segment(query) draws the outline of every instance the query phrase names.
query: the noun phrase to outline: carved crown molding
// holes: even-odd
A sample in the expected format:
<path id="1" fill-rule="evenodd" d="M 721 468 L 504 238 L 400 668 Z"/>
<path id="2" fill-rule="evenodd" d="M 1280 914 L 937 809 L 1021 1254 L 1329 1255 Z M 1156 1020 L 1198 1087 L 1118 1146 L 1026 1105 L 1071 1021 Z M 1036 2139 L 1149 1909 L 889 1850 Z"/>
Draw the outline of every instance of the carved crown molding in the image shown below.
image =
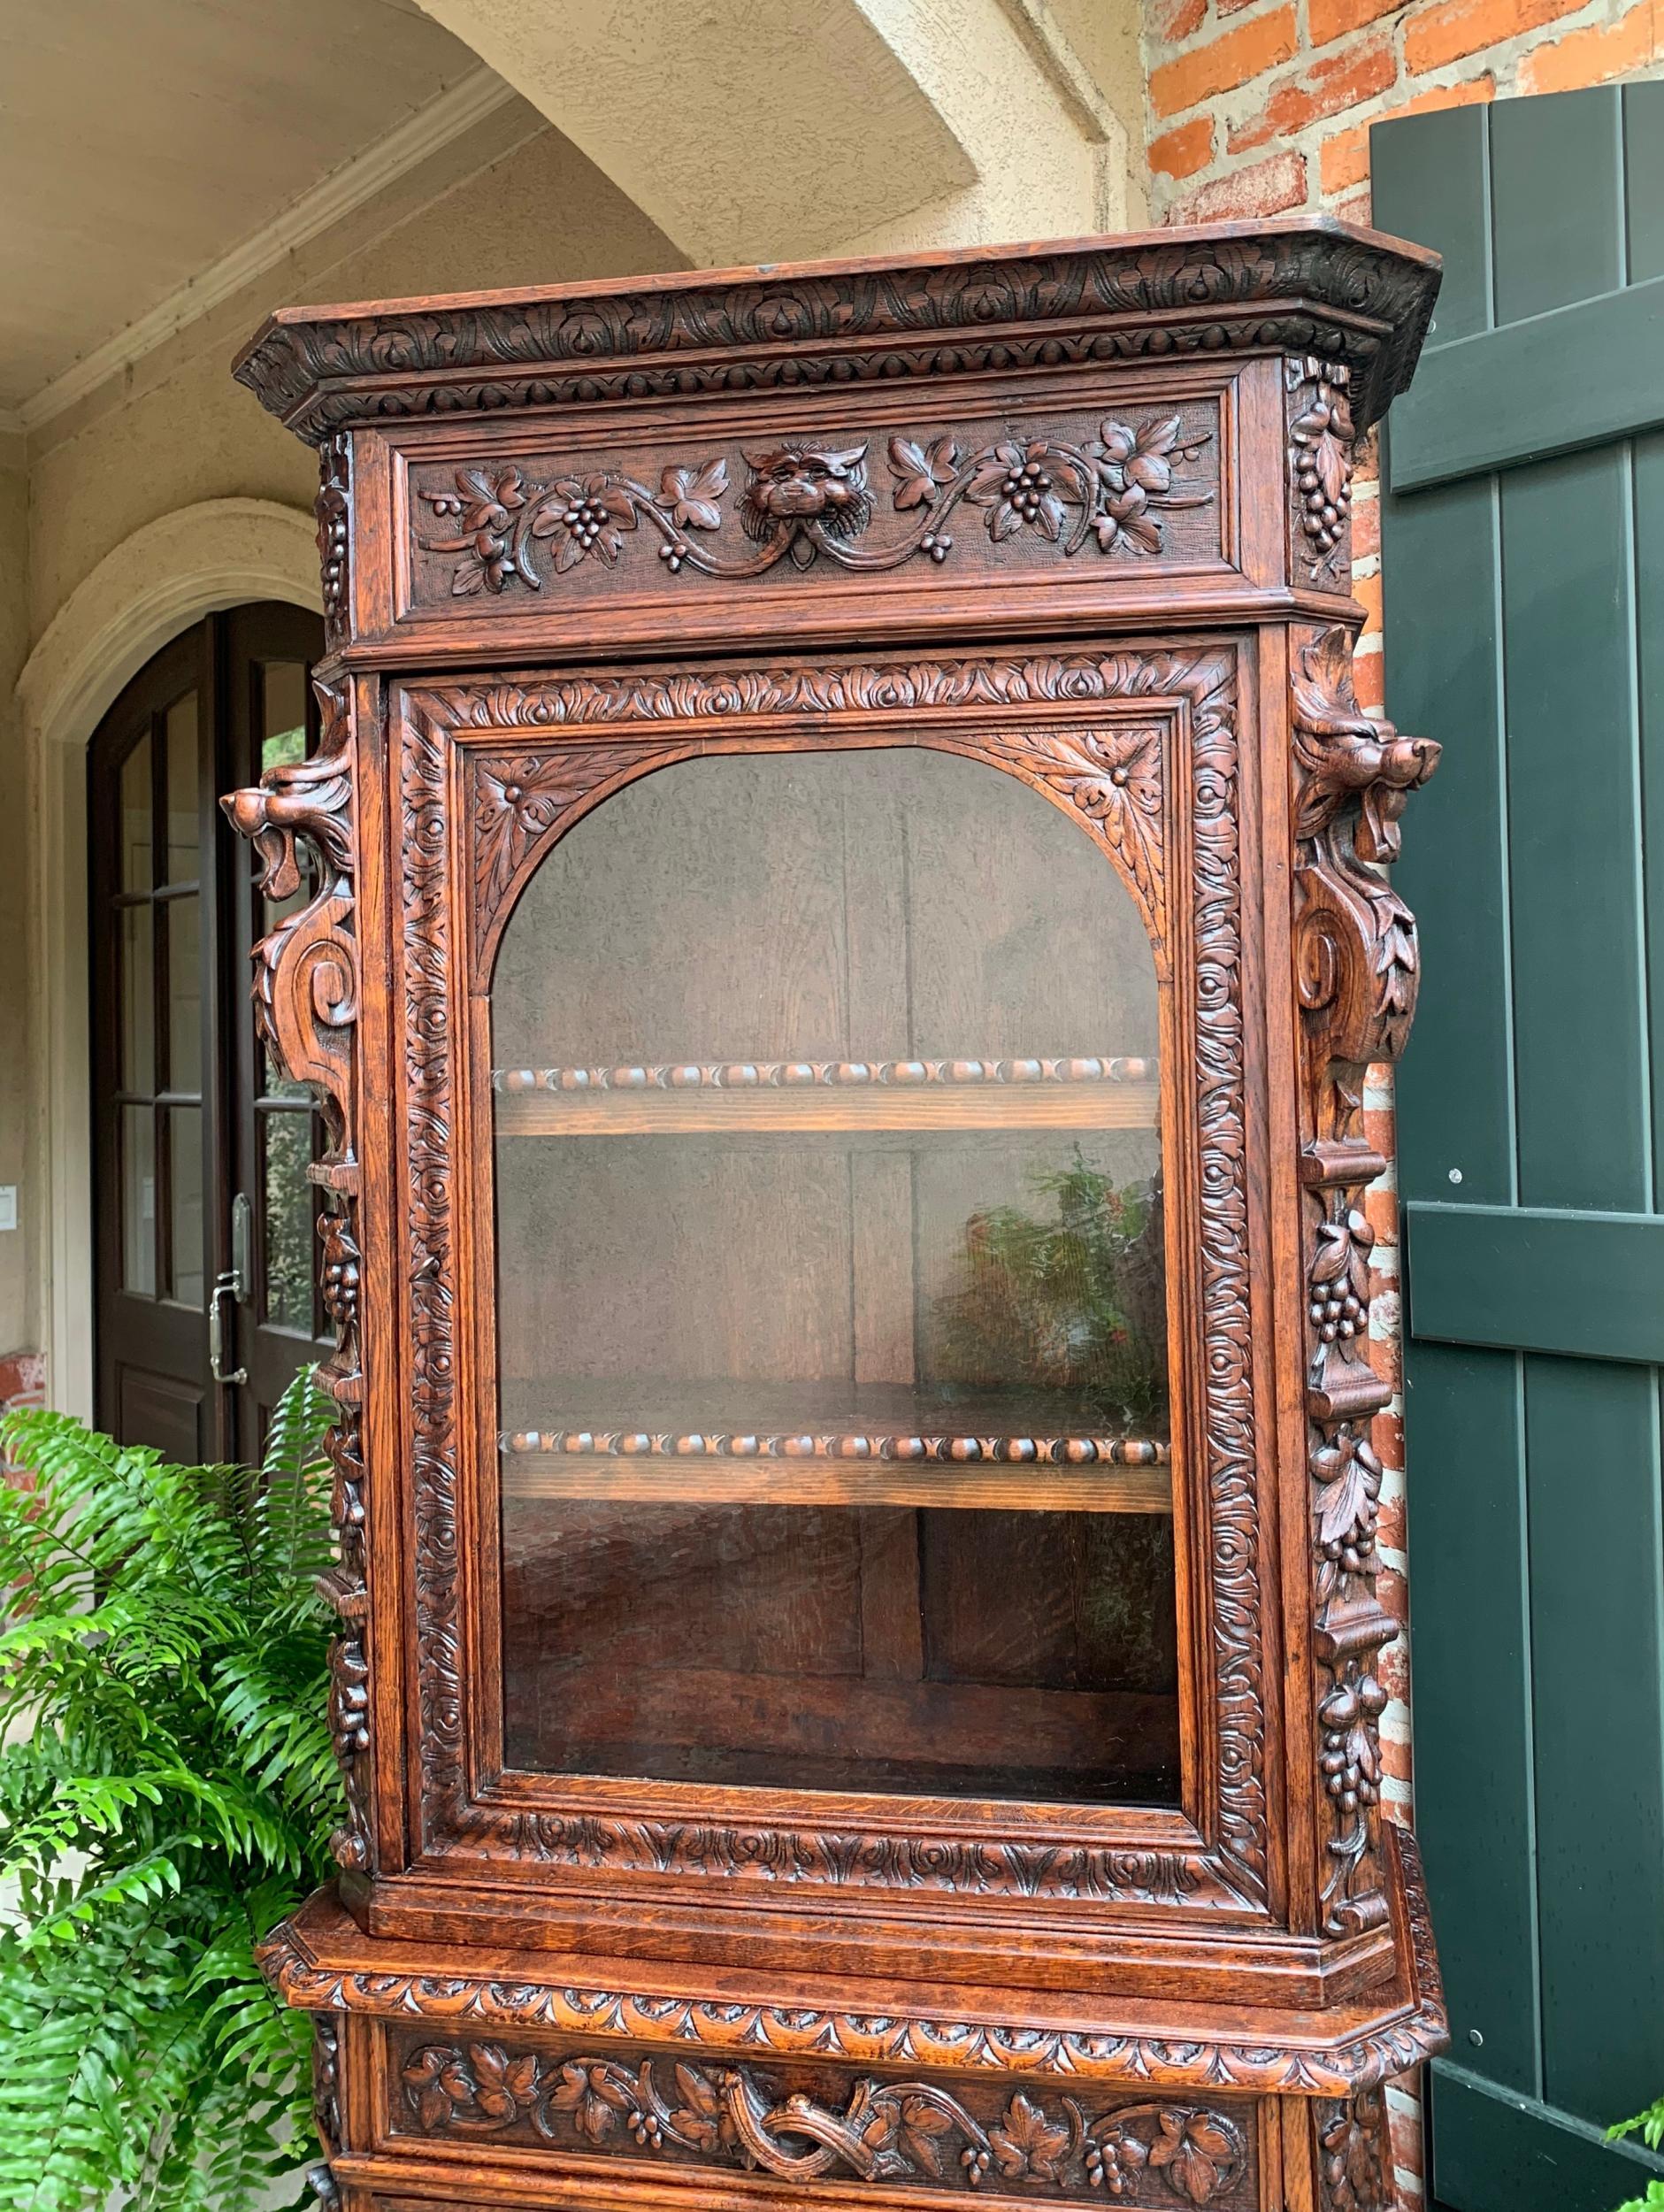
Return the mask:
<path id="1" fill-rule="evenodd" d="M 398 1967 L 375 1963 L 375 1948 L 326 1894 L 272 1931 L 257 1951 L 264 1973 L 282 2000 L 303 2009 L 418 2023 L 437 2036 L 465 2027 L 617 2039 L 756 2061 L 760 2055 L 847 2062 L 860 2067 L 915 2066 L 962 2073 L 1058 2078 L 1154 2093 L 1238 2091 L 1350 2099 L 1445 2048 L 1448 2030 L 1418 1855 L 1409 1832 L 1394 1829 L 1408 1948 L 1402 1981 L 1384 2002 L 1384 2016 L 1335 2040 L 1324 2040 L 1323 2015 L 1277 2016 L 1251 2041 L 1197 2034 L 1192 2027 L 1171 2035 L 1014 2024 L 961 2014 L 838 2011 L 801 2000 L 786 2006 L 751 1998 L 667 1995 L 543 1979 L 525 1955 L 507 1975 L 461 1970 L 456 1947 L 412 1967 L 403 1946 Z"/>
<path id="2" fill-rule="evenodd" d="M 751 1880 L 1238 1908 L 1263 1901 L 1266 1887 L 1262 1594 L 1255 1485 L 1243 1069 L 1236 657 L 1228 647 L 742 670 L 609 673 L 524 682 L 422 687 L 403 695 L 402 759 L 405 1030 L 410 1099 L 409 1271 L 413 1367 L 417 1656 L 424 1821 L 430 1845 L 487 1857 L 501 1851 L 570 1866 L 719 1870 Z M 1219 1847 L 1193 1854 L 901 1835 L 662 1824 L 472 1801 L 464 1787 L 462 1562 L 459 1558 L 454 1356 L 452 954 L 444 887 L 450 847 L 449 742 L 459 730 L 503 732 L 502 747 L 470 744 L 465 775 L 477 973 L 515 894 L 549 849 L 591 806 L 633 778 L 702 749 L 686 726 L 719 718 L 730 741 L 741 717 L 1088 702 L 1135 702 L 1187 714 L 1196 1016 L 1195 1072 L 1202 1193 L 1201 1364 Z M 921 714 L 911 741 L 966 753 L 1016 774 L 1073 815 L 1116 864 L 1148 922 L 1164 897 L 1161 742 L 1144 718 L 1064 731 L 1012 723 L 978 737 L 932 730 Z M 621 741 L 531 749 L 533 732 L 608 724 L 629 733 Z M 642 744 L 633 732 L 654 722 L 684 726 Z"/>
<path id="3" fill-rule="evenodd" d="M 1409 381 L 1439 280 L 1436 258 L 1333 220 L 1297 219 L 1241 234 L 1220 227 L 1141 234 L 1038 251 L 1022 247 L 885 265 L 858 262 L 666 277 L 654 282 L 476 295 L 445 303 L 411 301 L 336 309 L 285 311 L 269 320 L 240 357 L 234 373 L 267 409 L 314 444 L 345 423 L 628 398 L 791 388 L 1013 367 L 1237 350 L 1307 355 L 1352 366 L 1353 420 L 1361 433 Z"/>

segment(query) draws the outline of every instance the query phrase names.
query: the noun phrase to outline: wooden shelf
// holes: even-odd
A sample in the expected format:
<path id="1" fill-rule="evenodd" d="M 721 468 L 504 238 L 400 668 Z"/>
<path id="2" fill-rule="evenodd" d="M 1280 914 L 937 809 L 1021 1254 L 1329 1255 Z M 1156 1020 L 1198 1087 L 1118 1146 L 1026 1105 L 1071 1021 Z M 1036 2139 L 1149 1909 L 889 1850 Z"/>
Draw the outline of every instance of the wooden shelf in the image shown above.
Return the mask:
<path id="1" fill-rule="evenodd" d="M 619 1502 L 895 1506 L 1158 1514 L 1172 1512 L 1170 1447 L 1163 1440 L 1102 1435 L 1036 1436 L 1000 1433 L 903 1434 L 870 1426 L 864 1430 L 771 1434 L 576 1430 L 516 1431 L 502 1437 L 505 1497 Z"/>
<path id="2" fill-rule="evenodd" d="M 1028 1128 L 1075 1129 L 1151 1128 L 1158 1125 L 1159 1084 L 1154 1059 L 1124 1057 L 794 1063 L 724 1063 L 647 1066 L 500 1070 L 494 1072 L 498 1133 L 553 1135 L 879 1130 L 916 1132 Z"/>

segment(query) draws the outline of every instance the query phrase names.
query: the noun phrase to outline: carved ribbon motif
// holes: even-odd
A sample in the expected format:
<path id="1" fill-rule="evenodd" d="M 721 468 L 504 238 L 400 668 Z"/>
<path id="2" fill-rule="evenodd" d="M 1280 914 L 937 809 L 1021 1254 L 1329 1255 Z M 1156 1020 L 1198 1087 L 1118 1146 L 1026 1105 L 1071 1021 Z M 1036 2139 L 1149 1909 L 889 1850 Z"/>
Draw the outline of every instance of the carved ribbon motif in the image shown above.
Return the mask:
<path id="1" fill-rule="evenodd" d="M 786 558 L 804 569 L 824 556 L 846 570 L 887 572 L 922 554 L 939 565 L 949 557 L 955 542 L 946 526 L 962 503 L 979 510 L 993 545 L 1031 531 L 1073 556 L 1092 538 L 1103 553 L 1158 554 L 1164 549 L 1162 511 L 1212 503 L 1212 487 L 1179 481 L 1175 472 L 1194 463 L 1212 437 L 1172 414 L 1132 426 L 1106 418 L 1096 438 L 1083 442 L 1019 432 L 963 455 L 951 434 L 925 444 L 897 435 L 887 442 L 893 507 L 913 518 L 901 541 L 882 547 L 862 542 L 877 505 L 867 476 L 868 444 L 793 441 L 743 453 L 749 477 L 738 503 L 739 524 L 751 550 L 730 553 L 717 549 L 729 472 L 722 457 L 663 467 L 656 491 L 617 467 L 529 483 L 517 465 L 463 467 L 449 488 L 419 492 L 443 530 L 417 540 L 423 551 L 462 557 L 452 573 L 452 595 L 498 595 L 517 580 L 534 590 L 589 557 L 610 568 L 625 550 L 625 535 L 645 528 L 665 566 L 735 581 L 763 574 Z"/>
<path id="2" fill-rule="evenodd" d="M 1296 941 L 1302 1027 L 1302 1171 L 1307 1230 L 1309 1469 L 1314 1487 L 1319 1761 L 1330 1814 L 1322 1895 L 1324 1932 L 1338 1937 L 1383 1924 L 1388 1909 L 1378 1864 L 1381 1772 L 1378 1724 L 1387 1697 L 1374 1671 L 1378 1652 L 1398 1632 L 1376 1598 L 1376 1519 L 1383 1470 L 1369 1441 L 1369 1422 L 1392 1395 L 1366 1357 L 1372 1232 L 1362 1210 L 1365 1187 L 1385 1166 L 1363 1135 L 1363 1087 L 1368 1064 L 1396 1056 L 1407 1033 L 1416 995 L 1417 949 L 1414 920 L 1382 872 L 1399 852 L 1399 818 L 1407 794 L 1431 775 L 1440 749 L 1363 715 L 1353 690 L 1349 635 L 1338 627 L 1297 641 L 1292 687 L 1295 779 Z"/>
<path id="3" fill-rule="evenodd" d="M 255 947 L 253 994 L 258 1036 L 292 1079 L 311 1083 L 318 1100 L 326 1138 L 325 1157 L 310 1171 L 328 1194 L 319 1222 L 323 1300 L 335 1333 L 335 1348 L 318 1369 L 318 1380 L 337 1401 L 338 1414 L 326 1443 L 335 1473 L 333 1509 L 339 1563 L 320 1586 L 346 1624 L 331 1647 L 331 1728 L 347 1786 L 349 1818 L 334 1841 L 341 1865 L 358 1869 L 369 1864 L 369 1665 L 364 1635 L 368 1615 L 361 1418 L 359 1171 L 356 1153 L 358 964 L 354 918 L 354 849 L 350 717 L 345 680 L 316 685 L 321 710 L 320 742 L 313 757 L 269 769 L 259 786 L 234 792 L 221 803 L 233 826 L 252 841 L 260 864 L 260 890 L 274 901 L 290 898 L 310 881 L 313 896 Z"/>
<path id="4" fill-rule="evenodd" d="M 860 2179 L 1060 2191 L 1084 2184 L 1131 2206 L 1213 2205 L 1231 2193 L 1249 2169 L 1248 2144 L 1239 2121 L 1212 2108 L 1180 2103 L 1124 2104 L 1091 2116 L 1072 2096 L 1052 2101 L 1016 2091 L 995 2116 L 979 2120 L 961 2099 L 932 2082 L 859 2078 L 841 2110 L 800 2092 L 781 2095 L 753 2069 L 515 2051 L 496 2043 L 429 2044 L 412 2050 L 401 2071 L 403 2115 L 426 2135 L 487 2135 L 524 2127 L 543 2140 L 597 2152 L 672 2153 L 802 2182 L 842 2171 Z"/>

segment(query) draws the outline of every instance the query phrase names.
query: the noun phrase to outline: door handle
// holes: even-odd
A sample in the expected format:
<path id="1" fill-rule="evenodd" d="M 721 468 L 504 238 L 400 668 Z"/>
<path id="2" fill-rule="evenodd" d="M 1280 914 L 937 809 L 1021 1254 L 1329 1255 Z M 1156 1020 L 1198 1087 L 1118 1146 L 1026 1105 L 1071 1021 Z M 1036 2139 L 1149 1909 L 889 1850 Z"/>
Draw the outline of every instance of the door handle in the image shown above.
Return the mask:
<path id="1" fill-rule="evenodd" d="M 224 1386 L 242 1385 L 248 1381 L 247 1371 L 242 1366 L 228 1371 L 223 1366 L 225 1346 L 223 1312 L 225 1300 L 237 1300 L 241 1294 L 241 1280 L 235 1269 L 222 1272 L 217 1279 L 211 1298 L 208 1317 L 210 1368 L 214 1383 Z"/>

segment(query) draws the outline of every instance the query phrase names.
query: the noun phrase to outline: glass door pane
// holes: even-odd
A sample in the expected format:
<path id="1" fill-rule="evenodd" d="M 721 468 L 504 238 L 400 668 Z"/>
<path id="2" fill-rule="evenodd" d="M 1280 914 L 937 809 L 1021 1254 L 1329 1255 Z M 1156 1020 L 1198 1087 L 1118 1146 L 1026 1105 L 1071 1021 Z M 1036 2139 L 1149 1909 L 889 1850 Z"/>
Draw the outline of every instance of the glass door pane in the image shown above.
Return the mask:
<path id="1" fill-rule="evenodd" d="M 1179 1779 L 1155 969 L 1134 904 L 1102 853 L 1049 802 L 989 765 L 929 750 L 899 749 L 690 762 L 629 787 L 588 818 L 545 861 L 505 932 L 493 990 L 506 1757 L 519 1768 L 781 1786 L 1176 1803 Z"/>

